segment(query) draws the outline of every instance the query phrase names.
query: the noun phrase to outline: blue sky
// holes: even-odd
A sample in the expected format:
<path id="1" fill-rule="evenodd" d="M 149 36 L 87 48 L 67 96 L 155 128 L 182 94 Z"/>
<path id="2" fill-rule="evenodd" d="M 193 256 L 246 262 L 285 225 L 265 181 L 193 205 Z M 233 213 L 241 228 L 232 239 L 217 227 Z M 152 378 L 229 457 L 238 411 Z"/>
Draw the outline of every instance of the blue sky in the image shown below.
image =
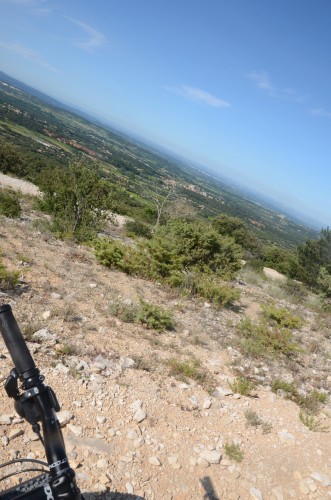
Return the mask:
<path id="1" fill-rule="evenodd" d="M 68 103 L 75 105 L 108 122 L 146 138 L 242 184 L 246 184 L 318 220 L 323 226 L 331 225 L 331 61 L 330 57 L 331 37 L 331 2 L 327 0 L 166 0 L 0 0 L 0 70 Z"/>

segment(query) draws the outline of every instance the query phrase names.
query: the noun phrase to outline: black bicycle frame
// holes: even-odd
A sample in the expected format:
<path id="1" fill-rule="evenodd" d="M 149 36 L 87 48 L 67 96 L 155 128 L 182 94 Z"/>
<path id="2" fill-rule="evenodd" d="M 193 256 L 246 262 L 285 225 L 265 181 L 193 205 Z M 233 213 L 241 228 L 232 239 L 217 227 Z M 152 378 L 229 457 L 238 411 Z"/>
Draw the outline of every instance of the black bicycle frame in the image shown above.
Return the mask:
<path id="1" fill-rule="evenodd" d="M 50 387 L 43 385 L 44 378 L 36 367 L 25 341 L 12 312 L 10 305 L 2 305 L 0 309 L 0 330 L 15 367 L 10 373 L 5 383 L 5 388 L 8 396 L 14 399 L 16 412 L 31 424 L 34 431 L 40 436 L 40 427 L 38 422 L 42 423 L 43 442 L 50 472 L 38 476 L 0 494 L 0 500 L 15 500 L 19 499 L 30 500 L 81 500 L 80 492 L 76 484 L 74 471 L 70 468 L 59 423 L 55 412 L 59 411 L 60 407 L 53 391 Z M 19 391 L 18 380 L 22 383 Z"/>

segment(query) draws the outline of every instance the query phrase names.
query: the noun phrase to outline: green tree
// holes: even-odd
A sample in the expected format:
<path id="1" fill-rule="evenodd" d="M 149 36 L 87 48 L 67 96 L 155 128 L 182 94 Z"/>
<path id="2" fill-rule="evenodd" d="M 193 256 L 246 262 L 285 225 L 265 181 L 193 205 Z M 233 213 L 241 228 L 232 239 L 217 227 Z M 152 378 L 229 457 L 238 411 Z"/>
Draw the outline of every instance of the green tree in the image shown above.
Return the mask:
<path id="1" fill-rule="evenodd" d="M 314 288 L 319 288 L 321 282 L 325 280 L 325 273 L 331 274 L 331 232 L 329 228 L 321 230 L 319 237 L 319 239 L 315 240 L 308 239 L 306 242 L 298 247 L 299 279 L 303 281 Z M 323 277 L 322 279 L 320 275 L 322 267 L 323 269 L 322 273 Z"/>
<path id="2" fill-rule="evenodd" d="M 21 208 L 19 200 L 18 194 L 7 189 L 4 190 L 0 190 L 0 214 L 10 218 L 19 217 L 21 213 Z"/>
<path id="3" fill-rule="evenodd" d="M 296 278 L 298 275 L 298 258 L 296 252 L 291 252 L 280 247 L 276 246 L 266 246 L 263 251 L 263 255 L 262 259 L 265 266 L 270 267 L 284 274 L 290 278 Z"/>
<path id="4" fill-rule="evenodd" d="M 325 297 L 330 298 L 331 296 L 331 275 L 327 270 L 325 267 L 321 267 L 320 270 L 319 274 L 317 278 L 317 284 L 322 293 Z"/>
<path id="5" fill-rule="evenodd" d="M 179 264 L 179 268 L 184 269 L 194 268 L 199 271 L 216 273 L 220 276 L 228 277 L 232 277 L 237 270 L 241 267 L 240 261 L 242 252 L 240 246 L 237 245 L 232 238 L 220 235 L 210 224 L 202 221 L 194 221 L 174 220 L 163 226 L 159 226 L 154 239 L 149 244 L 151 254 L 156 258 L 156 254 L 154 254 L 154 245 L 158 242 L 157 249 L 161 246 L 168 248 L 169 258 L 173 263 L 172 255 L 174 255 Z M 164 243 L 158 241 L 161 237 Z M 163 258 L 163 252 L 161 252 Z"/>
<path id="6" fill-rule="evenodd" d="M 237 244 L 254 255 L 256 256 L 262 253 L 262 244 L 254 234 L 247 227 L 243 220 L 237 217 L 229 216 L 225 214 L 221 214 L 214 219 L 213 218 L 212 224 L 213 228 L 220 234 L 224 236 L 229 236 L 233 238 Z"/>
<path id="7" fill-rule="evenodd" d="M 85 241 L 91 239 L 101 227 L 105 214 L 104 208 L 107 196 L 107 190 L 105 185 L 98 177 L 96 170 L 87 167 L 79 163 L 72 163 L 66 168 L 57 168 L 54 170 L 46 170 L 42 172 L 39 181 L 40 187 L 44 194 L 42 205 L 44 209 L 53 215 L 53 230 L 62 237 L 71 237 L 77 241 Z"/>
<path id="8" fill-rule="evenodd" d="M 23 157 L 19 150 L 13 145 L 9 143 L 2 139 L 0 139 L 0 169 L 4 174 L 12 173 L 18 176 L 24 175 L 26 165 Z"/>

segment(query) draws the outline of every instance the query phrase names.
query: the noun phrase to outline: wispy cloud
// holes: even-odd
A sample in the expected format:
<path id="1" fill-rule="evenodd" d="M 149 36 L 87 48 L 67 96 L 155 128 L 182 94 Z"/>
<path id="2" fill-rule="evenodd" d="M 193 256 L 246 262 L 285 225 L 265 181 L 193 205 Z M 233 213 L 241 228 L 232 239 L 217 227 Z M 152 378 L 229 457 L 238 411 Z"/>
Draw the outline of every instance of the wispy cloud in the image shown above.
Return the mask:
<path id="1" fill-rule="evenodd" d="M 263 90 L 272 95 L 275 91 L 275 88 L 271 81 L 269 76 L 266 71 L 254 71 L 248 74 L 247 77 L 254 82 L 257 87 Z"/>
<path id="2" fill-rule="evenodd" d="M 322 117 L 331 119 L 331 111 L 329 111 L 323 108 L 313 108 L 309 110 L 311 115 L 318 116 L 318 117 Z"/>
<path id="3" fill-rule="evenodd" d="M 0 4 L 19 5 L 27 7 L 34 7 L 47 3 L 48 0 L 0 0 Z"/>
<path id="4" fill-rule="evenodd" d="M 256 86 L 258 88 L 265 92 L 269 96 L 274 98 L 285 99 L 296 102 L 301 103 L 305 102 L 307 100 L 307 96 L 302 95 L 298 92 L 292 88 L 288 87 L 281 87 L 275 84 L 271 79 L 268 73 L 262 69 L 258 71 L 253 71 L 245 76 L 252 81 Z"/>
<path id="5" fill-rule="evenodd" d="M 46 61 L 35 51 L 29 47 L 23 45 L 17 42 L 6 42 L 0 41 L 0 47 L 16 53 L 29 60 L 53 72 L 60 73 L 60 70 L 52 66 Z"/>
<path id="6" fill-rule="evenodd" d="M 48 15 L 52 13 L 53 9 L 49 7 L 48 0 L 0 0 L 0 5 L 5 4 L 15 6 L 22 7 L 27 9 L 34 14 L 41 15 Z"/>
<path id="7" fill-rule="evenodd" d="M 98 31 L 94 28 L 83 22 L 73 18 L 66 16 L 64 16 L 67 20 L 79 27 L 86 33 L 84 39 L 79 40 L 75 41 L 75 45 L 91 53 L 93 50 L 103 46 L 107 43 L 107 37 L 102 33 Z"/>
<path id="8" fill-rule="evenodd" d="M 200 89 L 182 84 L 182 85 L 176 87 L 172 87 L 166 86 L 166 90 L 177 94 L 182 96 L 187 99 L 205 104 L 212 107 L 219 108 L 224 108 L 232 106 L 230 103 L 219 98 L 210 93 Z"/>

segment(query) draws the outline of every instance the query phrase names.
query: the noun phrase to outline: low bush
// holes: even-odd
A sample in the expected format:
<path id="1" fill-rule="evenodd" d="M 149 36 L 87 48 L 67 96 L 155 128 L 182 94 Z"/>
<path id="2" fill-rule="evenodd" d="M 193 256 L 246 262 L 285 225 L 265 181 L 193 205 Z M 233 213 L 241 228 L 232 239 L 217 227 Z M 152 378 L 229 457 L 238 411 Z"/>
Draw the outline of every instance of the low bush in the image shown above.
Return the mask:
<path id="1" fill-rule="evenodd" d="M 306 299 L 308 295 L 308 292 L 304 285 L 296 281 L 289 279 L 284 282 L 280 282 L 279 285 L 289 297 L 293 298 L 296 301 L 302 301 Z"/>
<path id="2" fill-rule="evenodd" d="M 173 316 L 171 312 L 160 307 L 141 300 L 141 304 L 136 318 L 136 321 L 141 323 L 146 326 L 147 329 L 153 329 L 159 332 L 162 332 L 166 330 L 174 330 L 175 326 L 175 322 Z"/>
<path id="3" fill-rule="evenodd" d="M 331 298 L 331 275 L 327 270 L 326 268 L 322 267 L 321 266 L 320 271 L 317 280 L 317 284 L 322 294 L 327 298 Z"/>
<path id="4" fill-rule="evenodd" d="M 272 382 L 271 387 L 273 392 L 277 392 L 278 390 L 282 391 L 291 396 L 295 396 L 297 394 L 297 390 L 296 386 L 292 383 L 289 383 L 280 379 L 277 379 Z"/>
<path id="5" fill-rule="evenodd" d="M 201 384 L 205 382 L 207 378 L 207 373 L 202 367 L 200 360 L 195 359 L 188 361 L 180 361 L 172 357 L 167 363 L 170 370 L 169 374 L 184 381 L 190 378 L 196 381 Z"/>
<path id="6" fill-rule="evenodd" d="M 1 256 L 1 252 L 0 255 L 0 290 L 6 291 L 7 290 L 14 288 L 18 283 L 19 275 L 19 271 L 9 271 L 7 270 L 2 262 Z"/>
<path id="7" fill-rule="evenodd" d="M 261 287 L 259 288 L 263 287 L 266 281 L 266 275 L 263 273 L 256 270 L 248 265 L 245 265 L 241 271 L 239 275 L 239 280 L 249 284 L 255 285 Z"/>
<path id="8" fill-rule="evenodd" d="M 115 300 L 110 303 L 110 312 L 124 322 L 131 323 L 141 323 L 148 329 L 153 329 L 160 333 L 166 330 L 175 330 L 175 321 L 171 312 L 161 307 L 142 300 L 139 305 L 128 301 Z"/>
<path id="9" fill-rule="evenodd" d="M 117 269 L 130 275 L 135 275 L 143 277 L 149 277 L 150 268 L 147 263 L 147 256 L 144 256 L 142 252 L 134 248 L 112 240 L 103 239 L 99 239 L 94 242 L 95 255 L 98 261 L 102 264 L 111 269 Z"/>
<path id="10" fill-rule="evenodd" d="M 273 324 L 277 325 L 282 328 L 297 329 L 303 326 L 303 321 L 300 317 L 295 316 L 287 309 L 283 307 L 279 308 L 275 307 L 274 304 L 262 305 L 262 316 L 267 320 Z"/>
<path id="11" fill-rule="evenodd" d="M 239 445 L 233 442 L 230 444 L 226 443 L 224 446 L 224 450 L 226 455 L 229 459 L 239 463 L 243 461 L 244 455 Z"/>
<path id="12" fill-rule="evenodd" d="M 190 238 L 187 249 L 182 240 L 180 251 L 172 241 L 158 234 L 145 243 L 140 242 L 135 248 L 112 240 L 99 239 L 94 242 L 95 254 L 100 263 L 110 268 L 119 270 L 128 274 L 155 280 L 160 280 L 174 288 L 178 288 L 185 293 L 193 296 L 197 295 L 209 300 L 215 305 L 221 307 L 230 305 L 239 298 L 240 292 L 229 285 L 221 283 L 221 275 L 226 274 L 231 275 L 236 265 L 238 254 L 233 254 L 225 258 L 223 253 L 213 260 L 208 253 L 208 244 L 205 249 L 206 254 L 202 251 L 200 262 L 198 249 L 189 258 L 188 253 L 192 250 Z M 231 247 L 237 248 L 232 241 L 226 241 L 222 252 Z M 224 256 L 225 267 L 219 266 Z M 215 272 L 211 272 L 215 264 Z"/>
<path id="13" fill-rule="evenodd" d="M 310 431 L 315 432 L 328 432 L 330 428 L 327 426 L 323 426 L 322 421 L 322 420 L 317 418 L 312 415 L 305 412 L 301 410 L 299 416 L 300 420 Z"/>
<path id="14" fill-rule="evenodd" d="M 60 343 L 55 346 L 56 356 L 59 357 L 67 356 L 77 354 L 77 352 L 75 348 L 71 345 L 67 343 Z"/>
<path id="15" fill-rule="evenodd" d="M 251 409 L 247 409 L 244 413 L 246 420 L 246 427 L 250 426 L 257 427 L 261 426 L 264 435 L 270 432 L 272 428 L 272 424 L 260 418 L 256 412 Z"/>
<path id="16" fill-rule="evenodd" d="M 146 224 L 136 221 L 128 221 L 125 225 L 126 233 L 127 231 L 128 236 L 135 236 L 142 237 L 147 239 L 151 239 L 152 235 L 152 232 L 150 227 Z"/>
<path id="17" fill-rule="evenodd" d="M 297 394 L 294 400 L 302 409 L 306 414 L 313 415 L 317 415 L 321 409 L 321 405 L 327 401 L 327 395 L 324 393 L 320 393 L 316 390 L 313 390 L 312 392 L 306 395 Z"/>
<path id="18" fill-rule="evenodd" d="M 0 215 L 11 218 L 18 218 L 21 214 L 21 208 L 18 194 L 8 189 L 0 189 Z"/>
<path id="19" fill-rule="evenodd" d="M 228 381 L 229 386 L 234 393 L 236 394 L 240 394 L 246 396 L 250 396 L 251 391 L 254 389 L 255 385 L 252 381 L 243 376 L 239 376 L 235 381 L 231 382 Z"/>
<path id="20" fill-rule="evenodd" d="M 317 415 L 320 410 L 322 405 L 327 403 L 328 396 L 325 392 L 320 392 L 315 389 L 311 392 L 307 394 L 301 394 L 295 384 L 291 383 L 278 379 L 274 380 L 271 385 L 273 392 L 281 391 L 285 392 L 286 398 L 291 400 L 300 406 L 305 415 Z"/>
<path id="21" fill-rule="evenodd" d="M 222 285 L 216 282 L 213 277 L 209 276 L 204 276 L 197 281 L 196 286 L 197 294 L 211 301 L 215 306 L 219 306 L 224 307 L 229 305 L 239 299 L 240 295 L 240 291 L 228 285 Z"/>
<path id="22" fill-rule="evenodd" d="M 111 302 L 109 307 L 111 314 L 117 317 L 122 321 L 128 323 L 135 323 L 137 319 L 138 311 L 139 313 L 139 306 L 128 301 L 115 300 Z"/>
<path id="23" fill-rule="evenodd" d="M 300 348 L 293 338 L 291 330 L 279 327 L 273 327 L 267 324 L 265 321 L 255 324 L 249 319 L 245 319 L 239 323 L 238 328 L 239 332 L 242 336 L 241 343 L 242 348 L 246 353 L 255 357 L 272 357 L 278 354 L 282 354 L 286 356 L 290 356 L 300 351 Z"/>

